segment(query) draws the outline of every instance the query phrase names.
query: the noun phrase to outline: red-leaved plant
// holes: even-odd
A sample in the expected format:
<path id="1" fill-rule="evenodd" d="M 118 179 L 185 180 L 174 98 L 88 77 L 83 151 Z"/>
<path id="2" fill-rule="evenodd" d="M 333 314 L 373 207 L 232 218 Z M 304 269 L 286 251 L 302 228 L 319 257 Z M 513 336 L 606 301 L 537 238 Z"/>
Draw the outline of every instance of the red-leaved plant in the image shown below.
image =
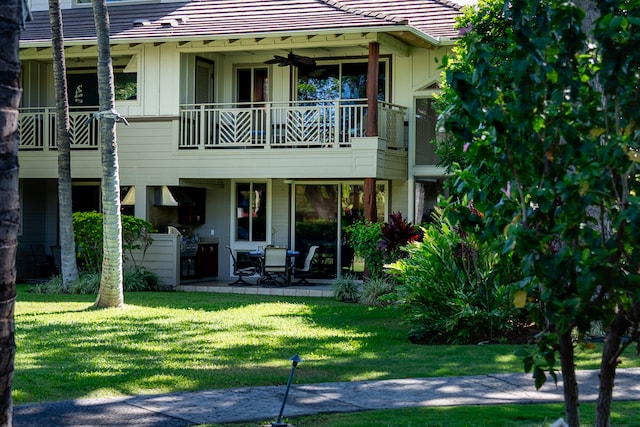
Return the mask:
<path id="1" fill-rule="evenodd" d="M 423 233 L 421 229 L 402 217 L 401 212 L 395 212 L 390 215 L 388 222 L 381 227 L 381 240 L 377 247 L 383 252 L 384 261 L 392 262 L 407 256 L 406 252 L 402 251 L 401 248 L 415 241 L 421 241 L 423 237 Z"/>

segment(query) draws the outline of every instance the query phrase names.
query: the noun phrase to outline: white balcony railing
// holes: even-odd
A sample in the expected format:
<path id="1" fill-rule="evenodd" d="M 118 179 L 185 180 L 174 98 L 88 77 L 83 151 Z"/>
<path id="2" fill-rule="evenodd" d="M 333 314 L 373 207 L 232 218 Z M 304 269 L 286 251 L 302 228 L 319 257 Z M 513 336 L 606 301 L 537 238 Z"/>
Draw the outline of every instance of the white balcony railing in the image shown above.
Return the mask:
<path id="1" fill-rule="evenodd" d="M 285 102 L 281 103 L 275 102 L 256 104 L 245 103 L 233 104 L 181 104 L 179 149 L 252 148 L 256 149 L 275 148 L 346 147 L 351 147 L 353 137 L 366 137 L 366 118 L 367 108 L 366 99 L 350 100 Z M 387 141 L 387 147 L 391 149 L 403 149 L 407 147 L 404 138 L 404 117 L 407 108 L 382 102 L 379 105 L 379 125 L 378 136 Z"/>
<path id="2" fill-rule="evenodd" d="M 20 144 L 20 150 L 34 150 L 45 151 L 57 148 L 55 121 L 55 107 L 29 107 L 20 109 L 19 122 Z M 70 123 L 71 149 L 98 149 L 99 143 L 98 121 L 90 120 L 93 112 L 98 111 L 99 107 L 92 107 L 70 108 Z"/>
<path id="3" fill-rule="evenodd" d="M 275 148 L 351 147 L 353 138 L 366 136 L 366 123 L 367 105 L 364 99 L 355 100 L 311 101 L 253 104 L 186 104 L 180 106 L 178 149 L 253 148 L 261 149 Z M 48 151 L 57 149 L 54 107 L 31 107 L 19 109 L 20 150 Z M 406 150 L 404 126 L 406 108 L 385 102 L 379 102 L 378 121 L 378 137 L 386 141 L 388 149 Z M 98 107 L 74 108 L 70 112 L 71 149 L 99 149 L 98 121 L 89 120 Z"/>

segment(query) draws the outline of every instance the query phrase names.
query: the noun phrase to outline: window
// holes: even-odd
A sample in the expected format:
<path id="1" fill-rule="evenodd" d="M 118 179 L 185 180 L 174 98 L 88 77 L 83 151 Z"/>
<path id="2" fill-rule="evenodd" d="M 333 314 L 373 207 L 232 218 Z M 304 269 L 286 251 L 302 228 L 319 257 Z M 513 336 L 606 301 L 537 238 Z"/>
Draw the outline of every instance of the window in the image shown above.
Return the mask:
<path id="1" fill-rule="evenodd" d="M 68 68 L 67 81 L 69 102 L 70 106 L 99 106 L 97 72 L 97 67 L 96 58 L 89 60 L 83 59 L 78 62 L 72 62 Z M 124 57 L 114 57 L 113 61 L 115 101 L 137 100 L 137 87 L 136 56 L 126 56 Z"/>
<path id="2" fill-rule="evenodd" d="M 445 185 L 445 178 L 417 178 L 415 184 L 415 213 L 414 224 L 422 224 L 432 222 L 435 208 L 438 204 L 438 198 L 442 196 L 448 196 L 448 192 Z"/>
<path id="3" fill-rule="evenodd" d="M 264 242 L 267 238 L 267 219 L 266 215 L 267 211 L 266 207 L 267 199 L 267 183 L 237 183 L 235 192 L 236 202 L 236 214 L 235 239 L 238 241 L 259 241 Z"/>
<path id="4" fill-rule="evenodd" d="M 160 2 L 159 0 L 107 0 L 107 3 L 155 3 Z M 91 0 L 75 0 L 75 4 L 79 6 L 90 6 L 91 4 Z"/>
<path id="5" fill-rule="evenodd" d="M 345 99 L 361 99 L 366 98 L 366 82 L 368 66 L 366 62 L 319 65 L 312 67 L 298 67 L 297 94 L 299 100 L 322 100 Z M 378 100 L 385 100 L 386 62 L 381 60 L 379 67 Z"/>
<path id="6" fill-rule="evenodd" d="M 439 160 L 435 152 L 435 147 L 432 142 L 437 138 L 437 130 L 436 128 L 438 116 L 433 107 L 433 100 L 430 98 L 420 98 L 416 100 L 416 117 L 415 138 L 416 142 L 415 147 L 415 165 L 437 165 Z"/>
<path id="7" fill-rule="evenodd" d="M 269 100 L 269 85 L 268 72 L 267 68 L 261 67 L 256 68 L 238 68 L 236 77 L 237 83 L 237 101 L 240 102 L 262 103 Z"/>

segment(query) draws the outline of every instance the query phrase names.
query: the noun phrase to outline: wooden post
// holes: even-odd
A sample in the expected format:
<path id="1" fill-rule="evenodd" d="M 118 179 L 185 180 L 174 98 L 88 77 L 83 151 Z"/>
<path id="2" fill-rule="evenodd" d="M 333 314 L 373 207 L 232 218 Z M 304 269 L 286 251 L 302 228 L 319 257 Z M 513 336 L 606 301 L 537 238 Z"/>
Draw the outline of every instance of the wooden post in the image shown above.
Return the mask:
<path id="1" fill-rule="evenodd" d="M 376 41 L 369 44 L 369 49 L 366 92 L 367 98 L 367 110 L 366 133 L 366 137 L 378 137 L 378 101 L 377 97 L 378 93 L 379 65 L 379 45 Z M 376 189 L 376 178 L 364 178 L 364 213 L 365 219 L 371 222 L 377 222 Z M 369 279 L 370 273 L 369 268 L 365 265 L 364 277 Z"/>
<path id="2" fill-rule="evenodd" d="M 371 222 L 377 222 L 376 190 L 376 178 L 365 178 L 364 183 L 364 215 L 367 220 Z"/>
<path id="3" fill-rule="evenodd" d="M 367 81 L 366 91 L 367 99 L 367 112 L 366 135 L 369 137 L 378 136 L 378 102 L 377 98 L 378 92 L 379 68 L 379 43 L 375 42 L 370 42 L 369 47 Z"/>
<path id="4" fill-rule="evenodd" d="M 366 93 L 367 91 L 367 120 L 366 135 L 369 137 L 374 136 L 378 136 L 378 106 L 377 95 L 378 91 L 379 49 L 379 43 L 375 42 L 371 42 L 369 46 L 368 68 Z M 376 182 L 375 178 L 365 178 L 364 187 L 364 208 L 365 218 L 372 222 L 377 222 L 376 201 Z"/>

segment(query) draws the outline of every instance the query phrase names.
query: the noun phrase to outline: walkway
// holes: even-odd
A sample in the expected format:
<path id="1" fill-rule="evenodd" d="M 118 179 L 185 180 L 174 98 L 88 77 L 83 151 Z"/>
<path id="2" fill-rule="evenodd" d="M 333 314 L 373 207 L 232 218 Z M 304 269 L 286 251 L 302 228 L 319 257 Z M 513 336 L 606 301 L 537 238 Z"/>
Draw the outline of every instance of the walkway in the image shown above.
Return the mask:
<path id="1" fill-rule="evenodd" d="M 14 410 L 14 427 L 76 427 L 85 426 L 182 427 L 208 423 L 263 422 L 269 423 L 276 421 L 283 401 L 285 386 L 214 390 L 151 396 L 142 396 L 108 399 L 89 399 L 52 403 L 17 406 Z M 348 412 L 409 407 L 563 402 L 561 377 L 557 386 L 550 382 L 536 392 L 531 375 L 519 373 L 461 377 L 409 379 L 341 383 L 293 384 L 285 406 L 283 419 L 322 413 Z M 615 400 L 640 400 L 640 368 L 618 370 L 614 395 Z M 582 403 L 597 400 L 597 371 L 578 371 L 578 378 Z"/>

